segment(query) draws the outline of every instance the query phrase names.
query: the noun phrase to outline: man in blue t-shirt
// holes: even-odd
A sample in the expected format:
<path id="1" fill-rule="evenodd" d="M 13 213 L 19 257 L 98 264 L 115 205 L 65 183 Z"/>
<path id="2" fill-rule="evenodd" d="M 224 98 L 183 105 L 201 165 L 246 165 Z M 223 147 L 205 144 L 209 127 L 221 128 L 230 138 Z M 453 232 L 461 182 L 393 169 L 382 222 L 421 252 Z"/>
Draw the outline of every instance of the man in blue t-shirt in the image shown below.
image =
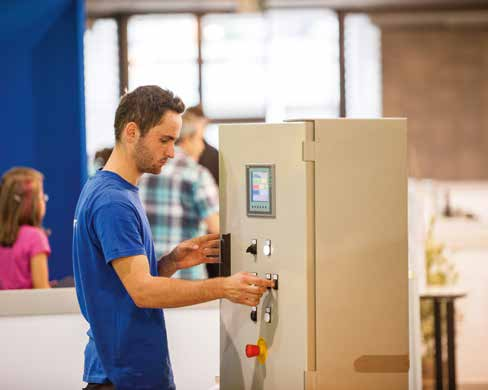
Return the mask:
<path id="1" fill-rule="evenodd" d="M 266 290 L 273 282 L 242 272 L 229 277 L 197 281 L 189 281 L 169 278 L 177 271 L 200 264 L 217 262 L 220 254 L 218 233 L 182 242 L 170 253 L 158 260 L 155 255 L 149 224 L 139 198 L 137 183 L 143 172 L 159 174 L 166 161 L 174 156 L 174 144 L 181 129 L 181 114 L 185 108 L 183 102 L 169 91 L 153 86 L 145 86 L 123 96 L 116 111 L 114 126 L 116 145 L 104 168 L 86 183 L 79 198 L 75 213 L 73 240 L 73 263 L 77 296 L 82 313 L 90 325 L 85 355 L 84 381 L 88 382 L 86 389 L 149 390 L 169 390 L 175 388 L 168 350 L 163 308 L 187 306 L 221 298 L 255 307 Z"/>

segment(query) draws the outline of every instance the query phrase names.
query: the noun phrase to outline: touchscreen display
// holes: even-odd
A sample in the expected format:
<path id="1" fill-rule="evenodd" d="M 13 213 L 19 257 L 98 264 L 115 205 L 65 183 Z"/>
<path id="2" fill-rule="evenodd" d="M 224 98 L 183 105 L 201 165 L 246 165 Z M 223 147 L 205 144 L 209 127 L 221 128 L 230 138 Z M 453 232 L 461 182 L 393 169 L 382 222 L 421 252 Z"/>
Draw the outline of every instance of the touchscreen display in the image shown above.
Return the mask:
<path id="1" fill-rule="evenodd" d="M 269 180 L 269 172 L 261 172 L 252 172 L 252 202 L 269 202 L 269 188 L 270 188 L 268 180 Z"/>
<path id="2" fill-rule="evenodd" d="M 274 165 L 246 165 L 247 197 L 247 215 L 253 217 L 274 217 L 274 196 L 275 192 L 274 179 Z"/>

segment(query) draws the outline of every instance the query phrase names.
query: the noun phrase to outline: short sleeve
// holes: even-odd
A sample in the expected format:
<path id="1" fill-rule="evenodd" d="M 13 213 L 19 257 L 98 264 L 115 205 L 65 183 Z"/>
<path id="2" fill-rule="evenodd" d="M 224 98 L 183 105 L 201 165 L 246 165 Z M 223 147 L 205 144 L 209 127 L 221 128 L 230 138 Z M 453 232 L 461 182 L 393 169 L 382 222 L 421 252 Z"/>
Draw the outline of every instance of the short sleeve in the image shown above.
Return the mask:
<path id="1" fill-rule="evenodd" d="M 93 226 L 101 247 L 106 263 L 119 258 L 124 257 L 146 254 L 143 242 L 141 221 L 137 212 L 131 205 L 120 202 L 111 202 L 96 210 L 93 216 Z"/>
<path id="2" fill-rule="evenodd" d="M 201 167 L 197 182 L 195 185 L 195 203 L 198 215 L 200 219 L 204 219 L 213 214 L 219 212 L 218 197 L 218 189 L 216 184 L 214 180 L 209 171 L 205 168 Z"/>
<path id="3" fill-rule="evenodd" d="M 26 241 L 24 244 L 28 248 L 27 251 L 29 258 L 31 258 L 39 254 L 43 253 L 49 256 L 51 253 L 51 249 L 47 237 L 45 233 L 42 229 L 38 228 L 29 228 L 29 234 L 24 237 Z"/>

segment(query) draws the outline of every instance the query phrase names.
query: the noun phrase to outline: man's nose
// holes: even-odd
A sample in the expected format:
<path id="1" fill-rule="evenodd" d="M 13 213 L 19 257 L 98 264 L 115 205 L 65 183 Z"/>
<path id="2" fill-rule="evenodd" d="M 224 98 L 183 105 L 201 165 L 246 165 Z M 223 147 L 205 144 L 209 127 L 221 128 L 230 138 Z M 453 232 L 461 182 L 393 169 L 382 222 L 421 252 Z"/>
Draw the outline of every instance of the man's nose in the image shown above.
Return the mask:
<path id="1" fill-rule="evenodd" d="M 167 153 L 167 157 L 170 158 L 174 158 L 174 155 L 175 147 L 173 143 L 172 143 L 168 146 Z"/>

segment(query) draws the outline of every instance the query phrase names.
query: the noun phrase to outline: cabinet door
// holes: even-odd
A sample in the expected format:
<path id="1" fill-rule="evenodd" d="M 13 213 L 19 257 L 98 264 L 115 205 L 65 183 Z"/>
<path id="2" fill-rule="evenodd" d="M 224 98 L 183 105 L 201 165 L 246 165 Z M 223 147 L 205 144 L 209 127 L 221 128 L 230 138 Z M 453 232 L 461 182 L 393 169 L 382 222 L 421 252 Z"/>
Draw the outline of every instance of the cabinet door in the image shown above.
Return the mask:
<path id="1" fill-rule="evenodd" d="M 408 388 L 408 294 L 406 120 L 397 119 L 357 120 L 320 120 L 315 122 L 316 234 L 316 301 L 317 323 L 316 329 L 318 389 L 345 390 L 400 390 Z"/>
<path id="2" fill-rule="evenodd" d="M 221 303 L 221 390 L 258 389 L 263 390 L 294 390 L 303 389 L 307 355 L 307 256 L 314 255 L 307 246 L 307 237 L 311 230 L 307 219 L 308 195 L 313 195 L 310 181 L 314 178 L 307 174 L 312 163 L 303 161 L 302 144 L 312 123 L 286 123 L 281 124 L 255 124 L 222 126 L 220 130 L 220 165 L 221 233 L 231 233 L 230 267 L 233 274 L 240 271 L 255 272 L 261 277 L 275 274 L 279 276 L 278 290 L 271 290 L 264 295 L 256 311 L 255 322 L 251 317 L 252 307 L 234 304 L 224 299 Z M 247 344 L 256 344 L 261 336 L 267 343 L 267 359 L 263 365 L 256 357 L 248 358 L 245 353 Z M 267 210 L 266 200 L 274 202 L 272 215 L 259 215 L 260 210 Z M 252 240 L 256 240 L 256 256 L 252 252 Z M 256 180 L 251 183 L 247 182 L 254 172 Z M 255 204 L 249 205 L 255 195 Z M 269 182 L 270 175 L 275 179 Z"/>

